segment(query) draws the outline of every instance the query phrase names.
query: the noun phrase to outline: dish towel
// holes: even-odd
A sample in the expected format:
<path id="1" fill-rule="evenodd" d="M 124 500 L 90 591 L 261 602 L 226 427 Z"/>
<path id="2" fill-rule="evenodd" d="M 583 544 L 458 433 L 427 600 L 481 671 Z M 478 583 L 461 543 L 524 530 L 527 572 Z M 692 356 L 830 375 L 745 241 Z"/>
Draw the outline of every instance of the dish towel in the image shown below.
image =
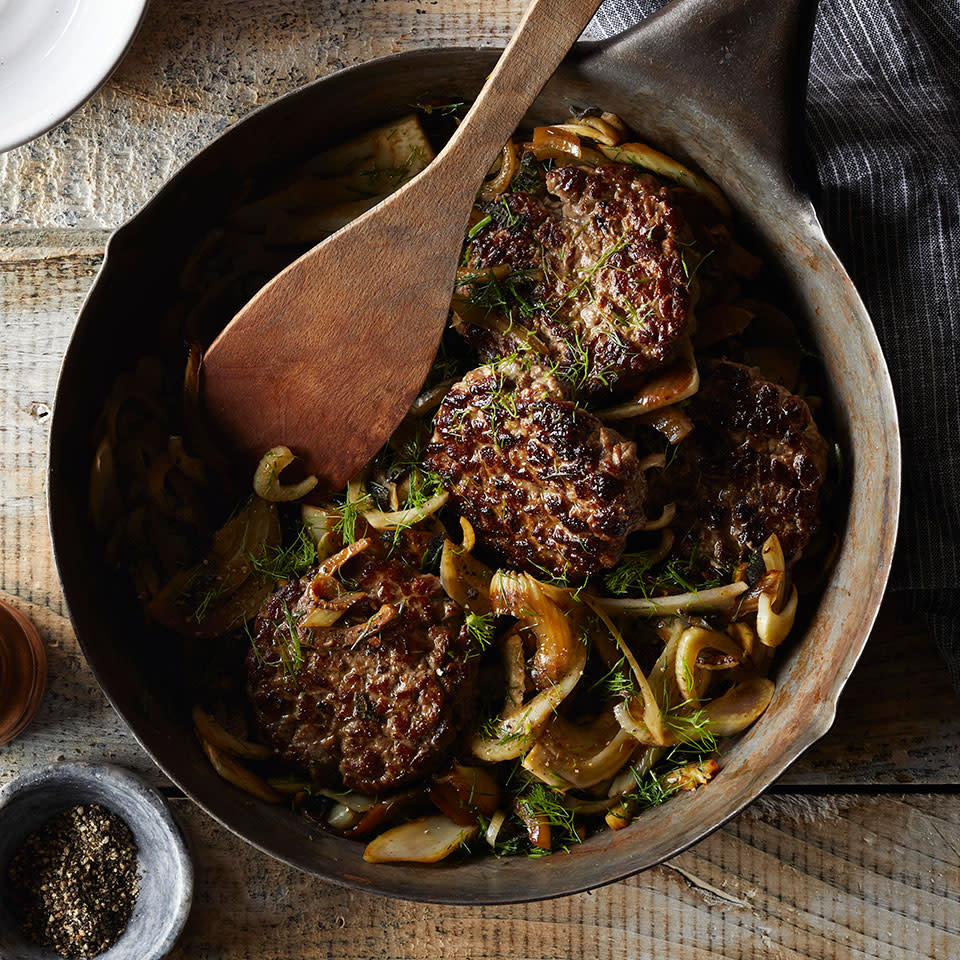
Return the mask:
<path id="1" fill-rule="evenodd" d="M 924 615 L 945 659 L 953 686 L 960 691 L 960 3 L 950 0 L 821 0 L 816 19 L 806 115 L 806 132 L 815 168 L 813 200 L 829 240 L 852 276 L 874 322 L 890 368 L 900 416 L 904 472 L 899 536 L 890 589 L 909 592 L 913 609 Z M 605 0 L 585 35 L 599 40 L 625 30 L 664 4 L 656 0 Z"/>

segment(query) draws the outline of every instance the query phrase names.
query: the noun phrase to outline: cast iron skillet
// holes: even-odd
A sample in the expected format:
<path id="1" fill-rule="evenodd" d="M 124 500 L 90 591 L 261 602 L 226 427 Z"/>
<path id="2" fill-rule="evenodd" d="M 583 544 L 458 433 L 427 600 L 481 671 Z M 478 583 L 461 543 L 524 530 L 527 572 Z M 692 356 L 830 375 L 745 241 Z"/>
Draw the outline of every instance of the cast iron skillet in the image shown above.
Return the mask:
<path id="1" fill-rule="evenodd" d="M 867 639 L 886 583 L 896 532 L 900 479 L 897 420 L 890 380 L 871 322 L 848 276 L 826 241 L 811 205 L 794 180 L 813 8 L 808 0 L 676 0 L 654 17 L 610 42 L 581 45 L 567 60 L 527 117 L 531 124 L 567 115 L 571 102 L 614 110 L 643 138 L 681 158 L 691 159 L 722 187 L 781 273 L 822 356 L 836 411 L 836 426 L 853 477 L 838 562 L 805 634 L 793 642 L 776 668 L 777 693 L 768 711 L 726 754 L 719 777 L 705 789 L 679 796 L 621 832 L 605 831 L 568 853 L 544 859 L 485 859 L 425 866 L 367 864 L 361 859 L 362 845 L 323 834 L 299 815 L 255 801 L 216 777 L 193 735 L 187 702 L 155 678 L 158 652 L 139 641 L 142 619 L 127 584 L 113 582 L 87 518 L 88 473 L 93 451 L 92 429 L 114 375 L 150 348 L 164 309 L 171 301 L 177 275 L 192 246 L 216 224 L 250 173 L 338 142 L 404 112 L 427 92 L 473 96 L 494 63 L 496 52 L 467 49 L 428 50 L 375 60 L 306 86 L 254 114 L 225 133 L 184 167 L 141 212 L 111 237 L 105 262 L 81 312 L 61 373 L 50 439 L 48 496 L 54 549 L 66 600 L 80 643 L 106 695 L 168 777 L 220 822 L 257 847 L 297 867 L 343 884 L 405 899 L 470 904 L 534 900 L 577 892 L 631 875 L 682 851 L 739 812 L 832 725 L 837 697 Z"/>

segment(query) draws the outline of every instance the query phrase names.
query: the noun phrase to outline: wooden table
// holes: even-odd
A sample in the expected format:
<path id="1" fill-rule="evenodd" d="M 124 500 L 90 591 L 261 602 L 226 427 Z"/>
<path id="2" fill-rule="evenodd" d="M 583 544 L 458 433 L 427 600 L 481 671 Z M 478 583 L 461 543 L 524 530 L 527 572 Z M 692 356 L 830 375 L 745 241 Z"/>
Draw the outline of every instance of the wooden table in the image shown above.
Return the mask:
<path id="1" fill-rule="evenodd" d="M 187 158 L 249 109 L 301 84 L 343 66 L 387 53 L 446 43 L 503 43 L 520 15 L 524 0 L 157 0 L 129 56 L 105 88 L 67 122 L 28 146 L 0 156 L 0 589 L 37 622 L 49 644 L 50 686 L 40 713 L 25 736 L 0 749 L 0 784 L 38 764 L 64 759 L 109 760 L 136 769 L 166 792 L 194 844 L 197 886 L 194 909 L 175 958 L 587 958 L 627 957 L 960 958 L 960 797 L 958 704 L 925 631 L 890 600 L 841 701 L 835 728 L 742 816 L 703 842 L 659 868 L 590 894 L 526 906 L 475 908 L 410 905 L 345 891 L 299 873 L 247 847 L 176 793 L 109 707 L 86 666 L 64 612 L 48 542 L 43 495 L 47 430 L 58 367 L 80 303 L 97 270 L 109 231 L 137 209 Z"/>

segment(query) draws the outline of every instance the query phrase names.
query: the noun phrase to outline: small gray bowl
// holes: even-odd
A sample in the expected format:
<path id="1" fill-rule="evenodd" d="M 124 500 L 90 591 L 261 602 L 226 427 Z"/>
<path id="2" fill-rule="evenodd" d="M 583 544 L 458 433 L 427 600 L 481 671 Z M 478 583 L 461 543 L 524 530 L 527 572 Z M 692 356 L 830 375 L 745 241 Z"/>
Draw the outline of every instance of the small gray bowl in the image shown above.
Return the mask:
<path id="1" fill-rule="evenodd" d="M 140 873 L 140 890 L 130 922 L 117 943 L 99 956 L 98 960 L 159 960 L 171 950 L 187 919 L 192 899 L 193 873 L 185 839 L 162 796 L 140 778 L 125 769 L 107 764 L 59 763 L 26 774 L 0 788 L 0 956 L 6 960 L 60 960 L 52 950 L 34 944 L 22 934 L 11 912 L 8 873 L 9 863 L 26 838 L 57 812 L 81 804 L 98 803 L 120 816 L 128 825 L 137 844 Z"/>

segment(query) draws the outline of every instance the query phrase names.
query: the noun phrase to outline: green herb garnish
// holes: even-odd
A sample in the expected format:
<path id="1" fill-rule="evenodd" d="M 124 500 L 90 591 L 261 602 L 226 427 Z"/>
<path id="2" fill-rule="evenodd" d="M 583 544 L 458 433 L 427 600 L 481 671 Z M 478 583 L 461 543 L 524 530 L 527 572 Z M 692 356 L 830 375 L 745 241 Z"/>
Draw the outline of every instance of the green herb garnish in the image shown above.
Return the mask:
<path id="1" fill-rule="evenodd" d="M 286 547 L 262 543 L 257 554 L 248 554 L 247 559 L 253 571 L 275 580 L 289 580 L 298 578 L 308 571 L 317 561 L 316 547 L 308 528 L 302 524 L 294 541 Z"/>

